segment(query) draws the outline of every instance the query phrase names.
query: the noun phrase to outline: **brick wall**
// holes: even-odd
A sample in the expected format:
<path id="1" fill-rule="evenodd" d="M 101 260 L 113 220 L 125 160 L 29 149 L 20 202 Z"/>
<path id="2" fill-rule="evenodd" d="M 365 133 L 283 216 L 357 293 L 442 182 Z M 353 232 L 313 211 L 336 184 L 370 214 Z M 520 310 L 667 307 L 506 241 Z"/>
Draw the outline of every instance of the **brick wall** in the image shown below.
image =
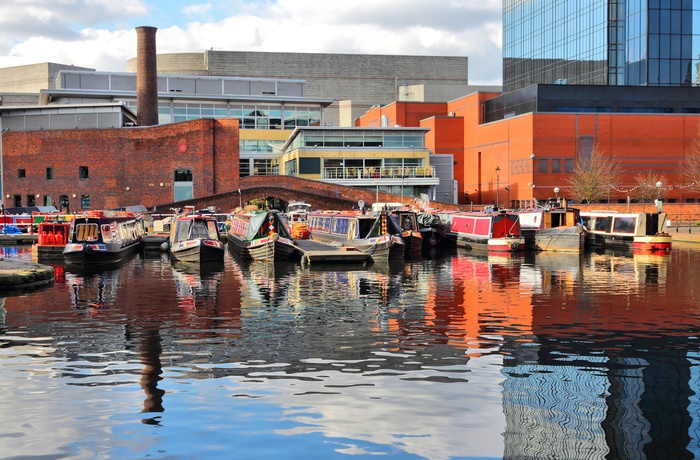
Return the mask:
<path id="1" fill-rule="evenodd" d="M 193 174 L 193 196 L 203 196 L 237 188 L 239 144 L 238 121 L 232 120 L 200 119 L 186 122 L 139 128 L 38 131 L 27 132 L 11 131 L 2 133 L 3 189 L 3 201 L 6 208 L 14 205 L 13 195 L 21 195 L 23 207 L 27 205 L 27 195 L 39 195 L 35 205 L 44 205 L 44 196 L 50 196 L 58 208 L 60 195 L 68 196 L 70 211 L 81 211 L 81 195 L 90 195 L 91 209 L 103 209 L 129 205 L 142 204 L 149 208 L 159 204 L 173 201 L 174 170 L 189 169 Z M 79 166 L 88 166 L 88 179 L 80 179 Z M 47 180 L 47 168 L 53 168 L 53 179 Z M 24 169 L 25 177 L 21 179 L 17 172 Z"/>

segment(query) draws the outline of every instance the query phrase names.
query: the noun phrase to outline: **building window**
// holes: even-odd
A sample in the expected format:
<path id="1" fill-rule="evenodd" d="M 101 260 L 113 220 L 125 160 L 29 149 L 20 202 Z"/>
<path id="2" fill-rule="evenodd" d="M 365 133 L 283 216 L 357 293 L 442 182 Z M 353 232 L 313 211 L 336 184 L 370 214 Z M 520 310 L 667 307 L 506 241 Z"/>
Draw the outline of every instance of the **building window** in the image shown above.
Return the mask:
<path id="1" fill-rule="evenodd" d="M 239 159 L 239 177 L 243 177 L 251 175 L 250 174 L 250 159 Z"/>
<path id="2" fill-rule="evenodd" d="M 54 176 L 53 173 L 53 169 L 52 167 L 48 167 L 47 169 L 46 167 L 46 179 L 49 180 L 53 180 Z"/>
<path id="3" fill-rule="evenodd" d="M 573 173 L 574 169 L 574 160 L 572 159 L 565 159 L 565 173 Z"/>
<path id="4" fill-rule="evenodd" d="M 18 178 L 25 178 L 26 176 L 26 170 L 22 168 L 20 169 L 18 169 Z"/>
<path id="5" fill-rule="evenodd" d="M 86 166 L 80 166 L 79 169 L 79 177 L 81 180 L 86 179 L 90 178 L 89 177 L 88 167 Z"/>
<path id="6" fill-rule="evenodd" d="M 552 172 L 555 173 L 560 173 L 561 171 L 561 160 L 556 158 L 552 160 Z"/>
<path id="7" fill-rule="evenodd" d="M 28 207 L 36 206 L 35 196 L 33 195 L 27 195 L 26 198 L 26 202 Z"/>
<path id="8" fill-rule="evenodd" d="M 21 207 L 22 205 L 22 199 L 21 195 L 14 195 L 13 197 L 14 207 Z"/>
<path id="9" fill-rule="evenodd" d="M 174 181 L 177 182 L 192 182 L 193 178 L 192 171 L 190 170 L 175 170 L 174 175 Z"/>
<path id="10" fill-rule="evenodd" d="M 84 209 L 90 209 L 91 207 L 91 200 L 90 195 L 86 194 L 82 195 L 81 196 L 81 207 Z"/>

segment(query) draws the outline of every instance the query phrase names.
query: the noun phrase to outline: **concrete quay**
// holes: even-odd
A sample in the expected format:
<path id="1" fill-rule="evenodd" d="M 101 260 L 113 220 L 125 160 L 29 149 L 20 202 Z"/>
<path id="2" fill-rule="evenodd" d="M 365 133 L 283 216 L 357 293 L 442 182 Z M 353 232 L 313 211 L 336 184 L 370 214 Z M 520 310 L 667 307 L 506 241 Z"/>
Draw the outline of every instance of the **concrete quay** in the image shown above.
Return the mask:
<path id="1" fill-rule="evenodd" d="M 6 258 L 0 258 L 0 296 L 4 291 L 37 286 L 53 282 L 54 278 L 54 268 L 50 266 L 40 264 L 21 260 Z"/>

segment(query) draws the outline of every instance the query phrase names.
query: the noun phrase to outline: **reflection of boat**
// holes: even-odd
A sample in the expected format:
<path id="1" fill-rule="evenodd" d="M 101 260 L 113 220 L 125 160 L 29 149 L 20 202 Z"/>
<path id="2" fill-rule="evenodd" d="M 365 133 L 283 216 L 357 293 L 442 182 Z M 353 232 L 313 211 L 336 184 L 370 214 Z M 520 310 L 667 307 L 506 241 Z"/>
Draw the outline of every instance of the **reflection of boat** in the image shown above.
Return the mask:
<path id="1" fill-rule="evenodd" d="M 203 304 L 213 305 L 216 301 L 220 284 L 224 269 L 223 261 L 217 262 L 206 262 L 198 264 L 193 264 L 188 262 L 174 261 L 172 264 L 174 281 L 175 281 L 178 306 L 188 309 L 195 309 Z"/>
<path id="2" fill-rule="evenodd" d="M 172 223 L 170 237 L 170 250 L 171 256 L 180 261 L 202 263 L 208 262 L 223 261 L 225 252 L 224 245 L 219 239 L 217 221 L 214 216 L 205 214 L 183 214 L 177 216 Z"/>
<path id="3" fill-rule="evenodd" d="M 448 230 L 446 234 L 449 241 L 456 246 L 476 250 L 496 251 L 507 252 L 521 251 L 525 249 L 525 241 L 520 231 L 519 219 L 517 215 L 504 212 L 450 212 L 440 216 L 447 220 Z"/>
<path id="4" fill-rule="evenodd" d="M 275 210 L 266 211 L 249 211 L 233 214 L 231 218 L 231 225 L 227 235 L 230 249 L 244 260 L 255 260 L 278 261 L 299 259 L 301 255 L 297 250 L 291 235 L 287 220 L 282 212 Z"/>
<path id="5" fill-rule="evenodd" d="M 82 216 L 76 216 L 71 223 L 71 237 L 65 247 L 63 254 L 66 264 L 83 265 L 103 265 L 117 263 L 136 253 L 141 247 L 141 237 L 146 231 L 142 217 L 136 216 L 129 212 L 109 211 L 91 211 Z"/>
<path id="6" fill-rule="evenodd" d="M 368 214 L 352 211 L 339 212 L 335 211 L 320 211 L 311 213 L 309 219 L 310 239 L 328 244 L 336 244 L 343 247 L 351 248 L 366 254 L 370 254 L 373 260 L 377 261 L 384 260 L 395 260 L 404 258 L 405 246 L 403 238 L 398 234 L 401 230 L 394 230 L 395 234 L 391 234 L 390 229 L 391 223 L 385 212 Z"/>
<path id="7" fill-rule="evenodd" d="M 580 252 L 584 247 L 585 236 L 578 208 L 553 207 L 551 208 L 541 208 L 521 211 L 517 211 L 522 234 L 525 239 L 527 248 L 542 251 L 553 251 Z"/>
<path id="8" fill-rule="evenodd" d="M 666 225 L 666 214 L 645 212 L 631 213 L 618 213 L 614 211 L 604 211 L 581 211 L 581 216 L 586 232 L 586 247 L 596 247 L 618 249 L 655 250 L 670 250 L 672 245 L 672 236 L 665 231 Z"/>

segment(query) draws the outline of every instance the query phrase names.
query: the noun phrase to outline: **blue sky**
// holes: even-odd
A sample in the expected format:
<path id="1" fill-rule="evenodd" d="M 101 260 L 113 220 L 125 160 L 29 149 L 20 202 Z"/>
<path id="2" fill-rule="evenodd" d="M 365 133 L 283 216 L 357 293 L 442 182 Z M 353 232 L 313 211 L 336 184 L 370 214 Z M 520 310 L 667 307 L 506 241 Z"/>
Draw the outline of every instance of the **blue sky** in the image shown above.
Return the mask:
<path id="1" fill-rule="evenodd" d="M 157 53 L 195 52 L 210 48 L 232 51 L 257 51 L 464 56 L 469 57 L 469 78 L 471 84 L 501 84 L 501 0 L 341 0 L 210 0 L 206 1 L 170 0 L 1 0 L 0 5 L 0 67 L 49 62 L 92 68 L 101 71 L 126 71 L 126 61 L 136 55 L 135 26 L 152 26 L 157 28 Z"/>

